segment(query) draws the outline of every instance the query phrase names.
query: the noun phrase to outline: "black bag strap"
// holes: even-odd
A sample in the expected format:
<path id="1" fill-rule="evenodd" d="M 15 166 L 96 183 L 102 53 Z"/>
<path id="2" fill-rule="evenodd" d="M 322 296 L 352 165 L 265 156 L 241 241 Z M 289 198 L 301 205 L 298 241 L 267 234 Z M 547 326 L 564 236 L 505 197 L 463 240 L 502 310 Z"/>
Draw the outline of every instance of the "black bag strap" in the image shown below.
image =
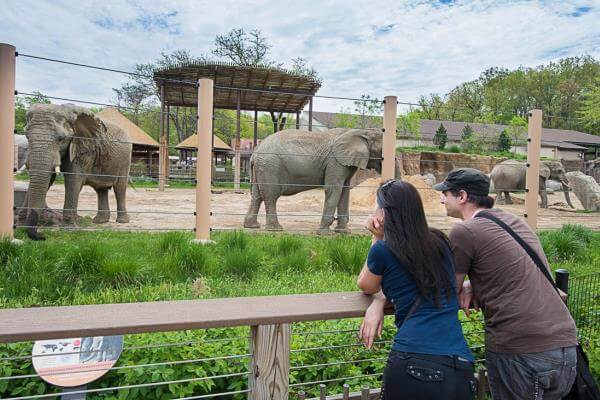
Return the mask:
<path id="1" fill-rule="evenodd" d="M 527 253 L 532 260 L 558 293 L 558 288 L 552 277 L 543 262 L 535 251 L 511 228 L 505 223 L 496 217 L 487 212 L 481 211 L 474 216 L 479 217 L 487 219 L 492 221 L 497 224 L 513 237 L 514 240 L 518 242 L 521 246 Z"/>

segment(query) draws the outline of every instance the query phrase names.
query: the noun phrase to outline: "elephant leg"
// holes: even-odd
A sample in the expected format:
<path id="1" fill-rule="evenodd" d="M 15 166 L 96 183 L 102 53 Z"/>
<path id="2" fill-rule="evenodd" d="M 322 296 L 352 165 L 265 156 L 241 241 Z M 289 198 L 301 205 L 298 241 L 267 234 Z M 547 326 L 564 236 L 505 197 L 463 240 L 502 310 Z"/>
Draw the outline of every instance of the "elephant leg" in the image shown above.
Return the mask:
<path id="1" fill-rule="evenodd" d="M 349 184 L 350 180 L 349 179 L 344 183 L 344 187 L 342 190 L 337 208 L 337 225 L 334 231 L 341 233 L 349 233 L 348 225 L 349 219 L 349 195 L 350 191 Z"/>
<path id="2" fill-rule="evenodd" d="M 127 223 L 131 221 L 127 213 L 126 204 L 126 197 L 127 185 L 128 183 L 127 178 L 117 178 L 117 181 L 114 187 L 114 189 L 117 205 L 117 217 L 116 222 L 121 223 Z"/>
<path id="3" fill-rule="evenodd" d="M 101 188 L 96 190 L 98 203 L 98 210 L 97 215 L 93 218 L 92 222 L 96 224 L 100 224 L 109 222 L 110 216 L 110 212 L 108 198 L 108 188 Z"/>
<path id="4" fill-rule="evenodd" d="M 63 225 L 73 225 L 77 223 L 77 212 L 79 195 L 84 181 L 82 176 L 67 174 L 64 178 L 65 184 L 65 198 L 63 210 Z"/>
<path id="5" fill-rule="evenodd" d="M 23 204 L 21 204 L 17 214 L 18 222 L 21 223 L 25 221 L 27 217 L 28 208 L 29 202 L 29 190 L 27 190 L 23 202 Z"/>
<path id="6" fill-rule="evenodd" d="M 505 202 L 504 203 L 508 205 L 512 205 L 513 203 L 513 202 L 510 196 L 510 192 L 506 191 L 504 191 L 504 198 Z"/>
<path id="7" fill-rule="evenodd" d="M 540 178 L 539 183 L 539 194 L 541 198 L 541 203 L 540 207 L 543 208 L 548 208 L 548 204 L 546 188 L 546 184 L 545 179 Z"/>
<path id="8" fill-rule="evenodd" d="M 321 222 L 319 229 L 319 234 L 325 234 L 329 232 L 329 226 L 333 223 L 334 219 L 334 213 L 339 203 L 342 192 L 342 185 L 331 185 L 325 187 L 325 199 L 323 212 Z"/>
<path id="9" fill-rule="evenodd" d="M 257 218 L 260 208 L 262 201 L 258 185 L 253 183 L 251 191 L 251 203 L 244 220 L 244 228 L 260 228 Z"/>
<path id="10" fill-rule="evenodd" d="M 283 227 L 279 224 L 277 216 L 276 208 L 276 204 L 277 198 L 264 198 L 263 200 L 265 204 L 266 216 L 266 224 L 265 228 L 268 230 L 283 230 Z"/>
<path id="11" fill-rule="evenodd" d="M 571 201 L 569 192 L 570 190 L 569 186 L 568 186 L 564 183 L 562 183 L 562 187 L 564 194 L 565 199 L 570 208 L 575 208 L 572 203 Z"/>

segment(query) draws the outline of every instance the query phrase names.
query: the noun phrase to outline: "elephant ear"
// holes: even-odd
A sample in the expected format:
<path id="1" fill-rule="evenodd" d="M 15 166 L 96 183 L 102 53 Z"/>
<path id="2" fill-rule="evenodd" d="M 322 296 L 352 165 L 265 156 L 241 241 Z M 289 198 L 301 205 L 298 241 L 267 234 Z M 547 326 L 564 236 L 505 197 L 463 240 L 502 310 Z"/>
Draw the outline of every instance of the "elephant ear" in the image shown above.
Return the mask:
<path id="1" fill-rule="evenodd" d="M 544 178 L 547 179 L 550 177 L 551 173 L 551 171 L 549 167 L 545 164 L 540 164 L 540 166 L 539 175 Z"/>
<path id="2" fill-rule="evenodd" d="M 96 117 L 88 110 L 83 109 L 76 114 L 73 126 L 75 134 L 70 143 L 69 148 L 69 159 L 72 161 L 78 158 L 85 164 L 85 160 L 91 162 L 97 154 L 99 148 L 101 148 L 99 139 L 104 138 L 107 129 L 105 125 L 100 119 Z"/>
<path id="3" fill-rule="evenodd" d="M 364 130 L 352 129 L 341 134 L 333 143 L 333 154 L 337 162 L 345 166 L 352 167 L 357 167 L 363 169 L 367 166 L 370 154 L 368 136 Z"/>

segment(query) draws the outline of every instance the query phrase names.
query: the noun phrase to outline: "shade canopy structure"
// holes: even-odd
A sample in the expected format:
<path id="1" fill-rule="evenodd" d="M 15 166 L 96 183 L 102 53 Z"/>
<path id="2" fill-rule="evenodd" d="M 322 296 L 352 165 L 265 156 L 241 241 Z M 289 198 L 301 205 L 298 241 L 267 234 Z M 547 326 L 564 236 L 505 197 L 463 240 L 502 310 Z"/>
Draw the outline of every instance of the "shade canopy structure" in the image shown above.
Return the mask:
<path id="1" fill-rule="evenodd" d="M 195 151 L 197 148 L 197 144 L 198 138 L 197 134 L 193 134 L 178 144 L 175 148 L 179 150 L 191 150 Z M 217 136 L 213 134 L 213 150 L 228 151 L 232 151 L 232 148 Z"/>
<path id="2" fill-rule="evenodd" d="M 321 86 L 320 80 L 306 75 L 282 69 L 265 66 L 243 66 L 220 62 L 196 62 L 181 64 L 166 68 L 156 69 L 153 74 L 154 80 L 158 88 L 164 87 L 164 96 L 161 96 L 161 101 L 170 106 L 178 106 L 197 107 L 198 93 L 195 83 L 201 78 L 208 78 L 214 80 L 214 107 L 218 109 L 238 109 L 238 103 L 237 94 L 241 93 L 240 104 L 240 109 L 268 112 L 296 113 L 301 111 Z"/>

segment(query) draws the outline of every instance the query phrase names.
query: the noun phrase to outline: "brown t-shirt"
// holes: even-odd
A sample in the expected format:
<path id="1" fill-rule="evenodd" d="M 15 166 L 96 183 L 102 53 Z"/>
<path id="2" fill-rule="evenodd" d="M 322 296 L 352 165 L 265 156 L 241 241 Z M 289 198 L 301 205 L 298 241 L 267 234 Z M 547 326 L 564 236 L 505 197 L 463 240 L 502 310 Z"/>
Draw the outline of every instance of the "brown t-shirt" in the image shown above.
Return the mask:
<path id="1" fill-rule="evenodd" d="M 485 317 L 486 347 L 493 352 L 506 353 L 526 353 L 539 352 L 576 345 L 577 341 L 575 324 L 567 308 L 555 290 L 522 247 L 502 228 L 494 222 L 483 218 L 475 217 L 469 220 L 455 224 L 450 233 L 450 239 L 454 255 L 456 272 L 468 274 L 474 293 L 483 311 Z M 548 262 L 537 236 L 521 218 L 498 209 L 485 210 L 494 215 L 513 229 L 539 256 L 548 268 Z"/>

